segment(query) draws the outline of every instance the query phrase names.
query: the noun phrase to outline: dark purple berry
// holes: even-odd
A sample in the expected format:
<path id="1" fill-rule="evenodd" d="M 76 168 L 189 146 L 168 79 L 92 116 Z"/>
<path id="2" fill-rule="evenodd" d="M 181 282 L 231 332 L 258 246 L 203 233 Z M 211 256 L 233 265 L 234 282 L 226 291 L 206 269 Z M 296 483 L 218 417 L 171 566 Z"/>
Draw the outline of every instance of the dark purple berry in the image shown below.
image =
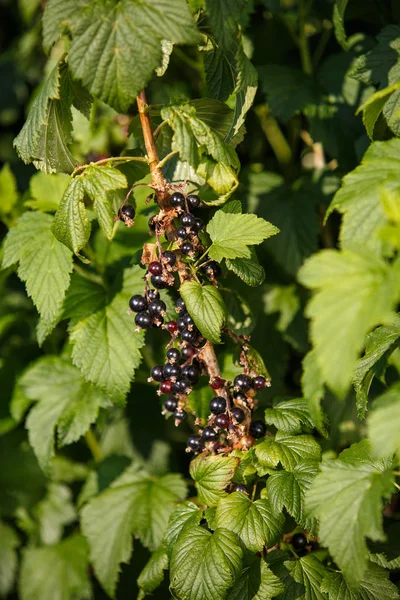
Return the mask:
<path id="1" fill-rule="evenodd" d="M 194 249 L 192 244 L 189 242 L 184 242 L 180 248 L 182 254 L 187 255 L 188 255 L 193 252 Z"/>
<path id="2" fill-rule="evenodd" d="M 237 407 L 234 407 L 231 412 L 232 417 L 236 420 L 238 424 L 242 423 L 245 417 L 243 410 Z"/>
<path id="3" fill-rule="evenodd" d="M 189 314 L 190 313 L 186 313 L 182 315 L 181 314 L 181 319 L 186 325 L 188 327 L 192 325 L 194 326 L 194 322 L 192 318 Z"/>
<path id="4" fill-rule="evenodd" d="M 162 381 L 160 385 L 160 389 L 161 393 L 165 394 L 169 394 L 171 393 L 173 388 L 173 383 L 169 380 L 165 380 L 167 381 Z"/>
<path id="5" fill-rule="evenodd" d="M 240 492 L 245 494 L 248 495 L 247 487 L 243 484 L 238 483 L 234 485 L 232 489 L 232 492 Z"/>
<path id="6" fill-rule="evenodd" d="M 186 346 L 181 349 L 182 358 L 185 360 L 189 360 L 194 356 L 196 352 L 193 347 L 189 346 Z"/>
<path id="7" fill-rule="evenodd" d="M 209 407 L 211 412 L 216 415 L 223 413 L 226 411 L 226 401 L 223 397 L 217 396 L 212 399 Z"/>
<path id="8" fill-rule="evenodd" d="M 250 435 L 257 439 L 265 436 L 266 430 L 266 426 L 264 422 L 260 420 L 256 420 L 251 422 L 249 430 Z"/>
<path id="9" fill-rule="evenodd" d="M 129 303 L 130 309 L 135 312 L 139 312 L 143 311 L 147 309 L 147 302 L 145 298 L 143 296 L 139 295 L 135 295 L 130 299 Z"/>
<path id="10" fill-rule="evenodd" d="M 151 282 L 153 286 L 157 289 L 164 289 L 168 287 L 167 281 L 166 283 L 161 275 L 152 275 L 151 278 Z"/>
<path id="11" fill-rule="evenodd" d="M 189 234 L 186 229 L 185 227 L 179 227 L 176 231 L 176 236 L 181 239 L 184 240 L 188 238 Z"/>
<path id="12" fill-rule="evenodd" d="M 186 329 L 187 326 L 185 321 L 182 315 L 177 322 L 177 326 L 179 331 L 181 332 Z M 183 313 L 186 314 L 188 313 Z"/>
<path id="13" fill-rule="evenodd" d="M 234 382 L 234 386 L 238 388 L 239 388 L 240 391 L 244 392 L 248 391 L 252 387 L 253 381 L 251 377 L 249 375 L 245 374 L 240 374 L 235 377 Z"/>
<path id="14" fill-rule="evenodd" d="M 149 290 L 148 291 L 148 297 L 149 301 L 152 301 L 158 298 L 159 298 L 159 291 L 156 289 L 151 289 Z"/>
<path id="15" fill-rule="evenodd" d="M 176 381 L 173 385 L 173 389 L 174 393 L 179 394 L 185 394 L 191 389 L 191 385 L 190 381 L 186 378 L 182 377 Z"/>
<path id="16" fill-rule="evenodd" d="M 170 197 L 169 201 L 170 205 L 174 208 L 184 208 L 185 206 L 185 198 L 183 194 L 179 192 L 174 192 Z"/>
<path id="17" fill-rule="evenodd" d="M 182 298 L 180 297 L 179 297 L 176 302 L 176 309 L 179 311 L 177 312 L 186 311 L 186 306 Z"/>
<path id="18" fill-rule="evenodd" d="M 164 408 L 169 412 L 173 412 L 176 410 L 177 406 L 177 399 L 172 396 L 170 396 L 165 400 L 164 404 Z"/>
<path id="19" fill-rule="evenodd" d="M 188 365 L 182 368 L 182 376 L 186 377 L 192 384 L 196 384 L 198 381 L 200 375 L 199 371 L 197 367 L 193 365 Z"/>
<path id="20" fill-rule="evenodd" d="M 235 391 L 233 395 L 236 400 L 241 401 L 247 404 L 247 397 L 244 393 Z"/>
<path id="21" fill-rule="evenodd" d="M 179 360 L 181 356 L 181 355 L 180 351 L 176 348 L 171 348 L 169 349 L 168 349 L 166 354 L 167 358 L 170 362 L 175 362 Z"/>
<path id="22" fill-rule="evenodd" d="M 218 262 L 215 261 L 211 261 L 206 264 L 201 269 L 205 274 L 211 278 L 217 278 L 221 276 L 222 272 L 221 268 Z"/>
<path id="23" fill-rule="evenodd" d="M 151 327 L 153 323 L 150 313 L 146 312 L 138 312 L 135 318 L 135 323 L 138 327 L 142 328 L 147 329 Z"/>
<path id="24" fill-rule="evenodd" d="M 150 314 L 158 316 L 159 315 L 165 314 L 166 309 L 166 305 L 163 301 L 159 299 L 154 299 L 156 300 L 151 301 L 148 307 Z"/>
<path id="25" fill-rule="evenodd" d="M 202 436 L 205 441 L 217 441 L 218 439 L 218 433 L 214 431 L 213 427 L 209 426 L 205 427 L 202 433 Z"/>
<path id="26" fill-rule="evenodd" d="M 185 227 L 191 227 L 193 224 L 195 220 L 195 218 L 192 214 L 188 213 L 186 213 L 182 215 L 180 221 L 182 226 Z"/>
<path id="27" fill-rule="evenodd" d="M 191 230 L 195 233 L 199 233 L 204 227 L 204 223 L 200 218 L 196 218 L 195 217 L 194 222 L 191 227 Z"/>
<path id="28" fill-rule="evenodd" d="M 188 207 L 190 210 L 194 210 L 200 206 L 200 197 L 194 194 L 189 194 L 187 197 L 187 203 Z"/>
<path id="29" fill-rule="evenodd" d="M 181 333 L 181 337 L 182 341 L 186 342 L 191 343 L 195 342 L 198 334 L 197 330 L 193 329 L 194 330 L 184 329 Z"/>
<path id="30" fill-rule="evenodd" d="M 183 421 L 187 419 L 187 412 L 183 410 L 179 410 L 174 412 L 174 419 L 179 421 Z"/>
<path id="31" fill-rule="evenodd" d="M 261 390 L 265 388 L 267 384 L 266 378 L 263 376 L 258 375 L 260 376 L 256 376 L 253 381 L 254 389 L 257 390 Z"/>
<path id="32" fill-rule="evenodd" d="M 152 261 L 148 266 L 148 271 L 153 275 L 161 275 L 163 270 L 162 267 L 161 263 L 157 261 Z"/>
<path id="33" fill-rule="evenodd" d="M 297 533 L 292 536 L 291 542 L 293 547 L 295 551 L 300 551 L 304 549 L 307 544 L 307 540 L 306 536 L 302 533 Z"/>
<path id="34" fill-rule="evenodd" d="M 135 215 L 135 211 L 134 207 L 128 204 L 121 207 L 120 212 L 121 213 L 120 218 L 121 221 L 125 222 L 124 218 L 122 217 L 133 220 Z"/>
<path id="35" fill-rule="evenodd" d="M 210 387 L 214 390 L 222 389 L 224 386 L 224 381 L 223 379 L 219 377 L 215 377 L 210 383 Z"/>
<path id="36" fill-rule="evenodd" d="M 220 414 L 218 414 L 215 419 L 215 425 L 219 427 L 224 429 L 228 427 L 229 423 L 230 423 L 228 415 L 224 413 Z"/>
<path id="37" fill-rule="evenodd" d="M 155 365 L 151 370 L 151 376 L 155 381 L 160 382 L 164 379 L 163 374 L 163 365 Z"/>
<path id="38" fill-rule="evenodd" d="M 177 326 L 177 322 L 175 321 L 169 321 L 167 324 L 167 328 L 169 332 L 169 333 L 173 334 L 177 332 L 178 328 Z"/>
<path id="39" fill-rule="evenodd" d="M 176 256 L 174 252 L 172 251 L 168 251 L 167 249 L 162 255 L 163 259 L 172 267 L 174 267 L 176 263 Z"/>
<path id="40" fill-rule="evenodd" d="M 175 364 L 167 363 L 164 367 L 163 372 L 164 378 L 168 379 L 177 378 L 181 375 L 181 368 L 179 365 Z"/>
<path id="41" fill-rule="evenodd" d="M 197 435 L 193 435 L 189 437 L 187 441 L 187 445 L 191 450 L 195 452 L 199 452 L 202 450 L 203 446 L 203 440 Z"/>

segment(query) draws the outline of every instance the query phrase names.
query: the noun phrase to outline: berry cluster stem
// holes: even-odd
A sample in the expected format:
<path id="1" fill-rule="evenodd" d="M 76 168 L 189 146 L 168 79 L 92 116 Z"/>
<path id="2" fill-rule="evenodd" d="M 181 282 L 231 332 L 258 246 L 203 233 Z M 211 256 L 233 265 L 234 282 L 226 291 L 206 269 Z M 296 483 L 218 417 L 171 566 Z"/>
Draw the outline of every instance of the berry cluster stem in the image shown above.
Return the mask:
<path id="1" fill-rule="evenodd" d="M 166 200 L 169 196 L 168 188 L 168 184 L 160 167 L 160 162 L 158 153 L 154 138 L 146 95 L 144 89 L 137 97 L 137 103 L 144 141 L 149 163 L 153 186 L 157 194 L 158 201 L 162 210 L 167 214 L 169 209 Z M 221 372 L 214 348 L 213 344 L 208 341 L 199 353 L 206 366 L 210 380 L 221 376 Z M 178 268 L 179 277 L 181 282 L 190 280 L 191 278 L 188 273 L 183 264 L 178 261 Z M 166 226 L 166 235 L 168 239 L 175 240 L 175 227 L 172 220 L 168 220 L 168 226 Z M 220 393 L 229 401 L 229 395 L 224 388 Z"/>

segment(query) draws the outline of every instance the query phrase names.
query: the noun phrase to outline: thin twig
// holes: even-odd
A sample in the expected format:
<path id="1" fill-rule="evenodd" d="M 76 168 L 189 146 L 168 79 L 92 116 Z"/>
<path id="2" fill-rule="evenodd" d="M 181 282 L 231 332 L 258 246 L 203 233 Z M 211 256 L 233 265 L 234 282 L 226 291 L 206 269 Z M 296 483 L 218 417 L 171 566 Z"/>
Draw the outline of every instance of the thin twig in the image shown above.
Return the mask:
<path id="1" fill-rule="evenodd" d="M 100 161 L 91 162 L 88 164 L 82 165 L 75 168 L 71 176 L 74 177 L 79 171 L 84 170 L 90 166 L 100 165 L 109 162 L 128 162 L 135 161 L 147 163 L 148 159 L 145 157 L 137 157 L 121 156 L 119 157 L 111 157 L 99 160 Z"/>

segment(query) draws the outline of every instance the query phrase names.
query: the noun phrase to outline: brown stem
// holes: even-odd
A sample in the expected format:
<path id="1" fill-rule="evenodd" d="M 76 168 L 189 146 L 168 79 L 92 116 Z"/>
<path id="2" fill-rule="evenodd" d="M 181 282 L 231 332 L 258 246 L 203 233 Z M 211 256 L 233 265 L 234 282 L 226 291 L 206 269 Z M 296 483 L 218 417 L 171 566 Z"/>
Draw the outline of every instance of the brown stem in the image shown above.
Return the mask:
<path id="1" fill-rule="evenodd" d="M 169 188 L 168 184 L 163 174 L 162 169 L 158 167 L 160 161 L 155 143 L 145 91 L 141 91 L 137 98 L 137 102 L 141 125 L 152 178 L 152 182 L 153 186 L 156 191 L 159 204 L 162 211 L 167 218 L 164 220 L 167 239 L 175 239 L 175 233 L 176 229 L 173 222 L 174 216 L 174 211 L 168 206 Z M 208 341 L 201 350 L 199 354 L 207 367 L 209 378 L 221 377 L 221 373 L 218 361 L 215 352 L 213 344 Z M 191 278 L 185 266 L 181 261 L 177 261 L 178 270 L 180 281 L 186 281 Z M 227 392 L 224 388 L 223 393 L 229 403 L 229 397 Z"/>

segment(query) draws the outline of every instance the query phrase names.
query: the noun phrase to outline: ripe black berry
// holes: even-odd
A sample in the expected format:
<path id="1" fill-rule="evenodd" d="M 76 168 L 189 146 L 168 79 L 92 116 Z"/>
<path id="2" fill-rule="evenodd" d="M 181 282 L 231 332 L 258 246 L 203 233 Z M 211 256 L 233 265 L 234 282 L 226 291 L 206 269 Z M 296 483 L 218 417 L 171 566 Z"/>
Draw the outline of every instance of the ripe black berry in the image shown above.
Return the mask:
<path id="1" fill-rule="evenodd" d="M 226 401 L 223 397 L 217 396 L 212 399 L 209 407 L 211 412 L 216 415 L 220 414 L 225 412 L 226 408 Z"/>
<path id="2" fill-rule="evenodd" d="M 151 376 L 155 381 L 160 382 L 164 379 L 163 374 L 163 365 L 155 365 L 151 370 Z"/>
<path id="3" fill-rule="evenodd" d="M 232 416 L 239 424 L 242 423 L 245 417 L 243 410 L 237 407 L 234 407 L 231 412 Z"/>
<path id="4" fill-rule="evenodd" d="M 200 197 L 194 194 L 188 194 L 186 201 L 187 199 L 188 208 L 191 210 L 193 210 L 199 207 L 200 203 Z"/>
<path id="5" fill-rule="evenodd" d="M 173 383 L 169 380 L 165 380 L 167 381 L 162 381 L 160 385 L 160 389 L 161 393 L 165 394 L 169 394 L 171 393 L 173 388 Z"/>
<path id="6" fill-rule="evenodd" d="M 166 410 L 169 412 L 173 412 L 176 410 L 177 406 L 177 399 L 172 396 L 170 396 L 165 400 L 164 405 L 165 410 Z"/>
<path id="7" fill-rule="evenodd" d="M 224 413 L 220 414 L 218 414 L 215 419 L 215 425 L 221 428 L 227 428 L 230 422 L 229 419 L 228 415 Z"/>
<path id="8" fill-rule="evenodd" d="M 195 218 L 192 214 L 188 213 L 186 213 L 182 215 L 180 221 L 182 226 L 185 227 L 191 227 L 193 224 L 195 220 Z"/>
<path id="9" fill-rule="evenodd" d="M 234 392 L 234 394 L 233 395 L 236 400 L 241 401 L 247 404 L 247 397 L 244 393 L 240 392 Z"/>
<path id="10" fill-rule="evenodd" d="M 181 332 L 187 328 L 186 323 L 183 317 L 181 316 L 177 323 L 178 330 Z M 186 312 L 185 314 L 187 314 Z"/>
<path id="11" fill-rule="evenodd" d="M 181 368 L 178 364 L 174 364 L 168 363 L 164 366 L 163 372 L 164 378 L 168 379 L 175 378 L 179 377 L 181 374 Z"/>
<path id="12" fill-rule="evenodd" d="M 167 328 L 169 332 L 169 333 L 173 334 L 177 332 L 178 328 L 177 326 L 177 322 L 175 321 L 169 321 L 167 324 Z"/>
<path id="13" fill-rule="evenodd" d="M 195 355 L 195 351 L 193 347 L 189 346 L 186 346 L 181 349 L 182 358 L 185 360 L 189 360 Z"/>
<path id="14" fill-rule="evenodd" d="M 180 320 L 182 320 L 188 328 L 190 325 L 194 325 L 194 322 L 191 316 L 187 312 L 182 315 Z"/>
<path id="15" fill-rule="evenodd" d="M 162 272 L 162 267 L 161 263 L 157 261 L 152 261 L 148 266 L 148 271 L 153 275 L 160 275 Z"/>
<path id="16" fill-rule="evenodd" d="M 172 267 L 174 267 L 176 263 L 176 256 L 174 252 L 166 250 L 162 255 L 163 259 Z"/>
<path id="17" fill-rule="evenodd" d="M 192 244 L 189 242 L 184 242 L 181 247 L 180 249 L 183 255 L 188 255 L 193 252 L 194 249 Z"/>
<path id="18" fill-rule="evenodd" d="M 173 389 L 174 393 L 179 394 L 185 394 L 189 391 L 191 387 L 191 383 L 190 382 L 187 378 L 183 377 L 182 377 L 176 381 L 173 385 Z"/>
<path id="19" fill-rule="evenodd" d="M 120 210 L 121 215 L 120 216 L 120 221 L 125 222 L 124 218 L 122 217 L 133 220 L 133 219 L 135 215 L 135 210 L 132 205 L 127 204 L 127 205 L 122 206 Z"/>
<path id="20" fill-rule="evenodd" d="M 153 286 L 157 289 L 164 289 L 168 287 L 168 285 L 163 279 L 162 275 L 152 275 L 151 278 L 151 282 Z"/>
<path id="21" fill-rule="evenodd" d="M 217 432 L 215 432 L 213 428 L 209 426 L 205 427 L 202 433 L 202 436 L 205 441 L 214 441 L 218 440 L 218 436 Z"/>
<path id="22" fill-rule="evenodd" d="M 291 542 L 293 547 L 295 551 L 299 551 L 304 549 L 307 544 L 307 540 L 306 536 L 302 533 L 297 533 L 292 536 Z"/>
<path id="23" fill-rule="evenodd" d="M 177 411 L 175 411 L 174 416 L 175 420 L 182 421 L 186 420 L 188 415 L 187 416 L 187 412 L 183 410 Z"/>
<path id="24" fill-rule="evenodd" d="M 260 420 L 252 421 L 250 425 L 249 431 L 252 436 L 257 439 L 263 437 L 265 437 L 264 436 L 266 432 L 266 426 L 264 422 Z"/>
<path id="25" fill-rule="evenodd" d="M 156 289 L 151 289 L 149 290 L 148 291 L 148 297 L 149 301 L 152 301 L 158 298 L 159 298 L 159 291 Z"/>
<path id="26" fill-rule="evenodd" d="M 189 235 L 185 227 L 179 227 L 176 231 L 176 233 L 177 237 L 183 240 L 187 239 L 187 238 Z"/>
<path id="27" fill-rule="evenodd" d="M 182 376 L 186 377 L 192 384 L 196 384 L 198 381 L 200 373 L 196 366 L 192 365 L 188 365 L 182 368 Z"/>
<path id="28" fill-rule="evenodd" d="M 179 350 L 176 348 L 171 348 L 167 351 L 166 355 L 168 360 L 172 362 L 175 362 L 179 360 L 181 355 Z"/>
<path id="29" fill-rule="evenodd" d="M 169 201 L 171 206 L 175 208 L 184 208 L 185 206 L 185 199 L 183 194 L 179 192 L 174 192 L 170 197 Z"/>
<path id="30" fill-rule="evenodd" d="M 150 314 L 158 316 L 159 315 L 165 314 L 166 309 L 166 305 L 163 301 L 159 299 L 154 299 L 156 300 L 151 301 L 148 307 Z"/>
<path id="31" fill-rule="evenodd" d="M 204 222 L 199 218 L 195 218 L 193 223 L 191 227 L 191 230 L 195 233 L 199 233 L 204 227 Z"/>
<path id="32" fill-rule="evenodd" d="M 139 295 L 135 295 L 130 299 L 129 303 L 130 309 L 135 312 L 140 312 L 146 310 L 147 306 L 147 302 L 145 298 L 143 296 Z"/>
<path id="33" fill-rule="evenodd" d="M 237 483 L 239 484 L 235 484 L 232 489 L 232 492 L 241 492 L 247 495 L 248 495 L 247 487 L 243 484 Z"/>
<path id="34" fill-rule="evenodd" d="M 186 306 L 182 298 L 180 297 L 179 297 L 176 302 L 176 308 L 178 312 L 185 311 L 186 311 Z"/>
<path id="35" fill-rule="evenodd" d="M 198 334 L 197 330 L 193 329 L 194 330 L 184 329 L 181 333 L 181 339 L 186 342 L 191 343 L 195 342 L 196 339 Z"/>
<path id="36" fill-rule="evenodd" d="M 251 377 L 248 375 L 244 374 L 240 374 L 235 377 L 234 382 L 234 386 L 238 388 L 242 391 L 245 392 L 249 390 L 252 386 L 253 381 Z"/>
<path id="37" fill-rule="evenodd" d="M 217 278 L 221 276 L 222 272 L 221 268 L 218 262 L 214 261 L 210 261 L 201 269 L 203 272 L 211 278 Z"/>
<path id="38" fill-rule="evenodd" d="M 253 381 L 254 389 L 259 390 L 261 390 L 265 388 L 267 383 L 266 378 L 263 376 L 256 376 Z"/>
<path id="39" fill-rule="evenodd" d="M 151 315 L 147 312 L 138 312 L 135 318 L 135 323 L 138 327 L 146 329 L 150 328 L 153 324 Z"/>
<path id="40" fill-rule="evenodd" d="M 193 435 L 188 438 L 187 443 L 188 446 L 192 451 L 197 452 L 201 451 L 203 447 L 203 440 L 197 435 Z"/>

